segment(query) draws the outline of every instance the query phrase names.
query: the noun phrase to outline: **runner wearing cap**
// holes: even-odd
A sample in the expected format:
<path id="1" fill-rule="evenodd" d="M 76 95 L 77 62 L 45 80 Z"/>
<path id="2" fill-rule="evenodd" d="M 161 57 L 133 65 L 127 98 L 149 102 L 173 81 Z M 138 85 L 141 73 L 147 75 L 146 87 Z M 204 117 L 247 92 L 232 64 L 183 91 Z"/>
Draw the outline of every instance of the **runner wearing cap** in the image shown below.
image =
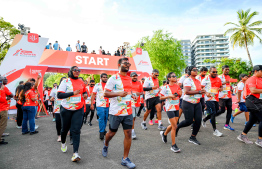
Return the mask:
<path id="1" fill-rule="evenodd" d="M 132 132 L 132 139 L 135 139 L 136 137 L 136 135 L 134 129 L 135 120 L 139 109 L 140 107 L 140 97 L 143 93 L 143 89 L 141 84 L 137 79 L 138 76 L 136 72 L 132 72 L 130 76 L 131 76 L 132 80 L 132 93 L 133 97 L 137 98 L 137 99 L 135 102 L 134 99 L 131 100 L 132 108 L 133 121 Z"/>

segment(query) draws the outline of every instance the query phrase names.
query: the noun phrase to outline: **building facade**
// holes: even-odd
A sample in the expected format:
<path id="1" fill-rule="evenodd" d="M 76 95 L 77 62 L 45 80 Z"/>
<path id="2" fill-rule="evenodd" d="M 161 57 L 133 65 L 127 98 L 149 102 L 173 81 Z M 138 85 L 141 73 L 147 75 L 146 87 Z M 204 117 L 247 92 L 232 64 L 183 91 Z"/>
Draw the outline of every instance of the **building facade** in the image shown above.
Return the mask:
<path id="1" fill-rule="evenodd" d="M 191 41 L 189 40 L 181 40 L 182 50 L 183 55 L 187 57 L 186 61 L 186 65 L 189 66 L 191 66 L 192 65 L 191 60 L 192 62 L 191 53 Z"/>
<path id="2" fill-rule="evenodd" d="M 228 37 L 223 35 L 224 34 L 215 34 L 211 35 L 198 35 L 194 40 L 191 45 L 191 64 L 196 66 L 199 69 L 204 66 L 208 68 L 208 70 L 211 66 L 215 65 L 211 63 L 204 63 L 204 60 L 207 59 L 213 60 L 215 59 L 217 60 L 225 57 L 229 57 L 229 42 Z"/>

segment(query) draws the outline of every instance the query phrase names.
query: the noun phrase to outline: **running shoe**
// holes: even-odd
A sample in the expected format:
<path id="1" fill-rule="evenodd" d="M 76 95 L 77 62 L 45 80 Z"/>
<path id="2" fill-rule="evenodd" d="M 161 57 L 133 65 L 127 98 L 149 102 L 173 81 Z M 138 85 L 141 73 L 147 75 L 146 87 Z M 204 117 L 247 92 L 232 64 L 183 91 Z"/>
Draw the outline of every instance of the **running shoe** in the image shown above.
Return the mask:
<path id="1" fill-rule="evenodd" d="M 147 128 L 146 123 L 143 123 L 142 121 L 141 126 L 143 130 L 147 130 Z"/>
<path id="2" fill-rule="evenodd" d="M 192 123 L 191 126 L 191 131 L 193 131 L 193 127 L 194 123 Z"/>
<path id="3" fill-rule="evenodd" d="M 33 135 L 39 133 L 38 131 L 33 131 L 35 132 L 30 132 L 30 135 Z"/>
<path id="4" fill-rule="evenodd" d="M 9 133 L 3 133 L 2 136 L 3 137 L 9 136 Z"/>
<path id="5" fill-rule="evenodd" d="M 39 126 L 37 125 L 35 125 L 35 130 L 39 128 Z"/>
<path id="6" fill-rule="evenodd" d="M 235 129 L 228 125 L 224 125 L 224 129 L 234 131 Z"/>
<path id="7" fill-rule="evenodd" d="M 161 123 L 158 127 L 158 130 L 162 131 L 166 130 L 166 126 L 165 128 Z"/>
<path id="8" fill-rule="evenodd" d="M 188 141 L 191 143 L 198 145 L 200 145 L 200 143 L 196 138 L 196 137 L 191 136 Z"/>
<path id="9" fill-rule="evenodd" d="M 223 135 L 223 134 L 216 129 L 213 133 L 213 135 L 220 137 Z"/>
<path id="10" fill-rule="evenodd" d="M 155 124 L 158 124 L 158 119 L 156 119 L 155 122 Z"/>
<path id="11" fill-rule="evenodd" d="M 19 129 L 21 129 L 23 127 L 21 126 L 15 126 Z"/>
<path id="12" fill-rule="evenodd" d="M 61 142 L 61 136 L 58 136 L 57 142 Z"/>
<path id="13" fill-rule="evenodd" d="M 108 146 L 105 146 L 105 143 L 104 146 L 102 150 L 102 155 L 105 157 L 107 157 L 108 151 Z"/>
<path id="14" fill-rule="evenodd" d="M 76 162 L 81 160 L 81 157 L 77 154 L 79 153 L 74 153 L 72 159 L 71 158 L 72 162 Z"/>
<path id="15" fill-rule="evenodd" d="M 131 162 L 131 161 L 128 157 L 125 159 L 122 158 L 122 160 L 121 165 L 125 166 L 130 169 L 133 169 L 137 166 L 135 164 Z"/>
<path id="16" fill-rule="evenodd" d="M 92 126 L 92 123 L 90 122 L 87 123 L 89 124 L 87 125 Z"/>
<path id="17" fill-rule="evenodd" d="M 257 145 L 261 147 L 262 147 L 262 139 L 256 139 L 258 140 L 254 143 Z"/>
<path id="18" fill-rule="evenodd" d="M 165 143 L 167 143 L 167 137 L 168 136 L 164 135 L 165 131 L 160 131 L 160 134 L 162 138 L 162 141 Z M 172 147 L 171 146 L 171 148 L 172 148 Z"/>
<path id="19" fill-rule="evenodd" d="M 256 127 L 256 124 L 253 124 L 253 127 Z"/>
<path id="20" fill-rule="evenodd" d="M 53 122 L 55 122 L 55 118 L 53 118 Z"/>
<path id="21" fill-rule="evenodd" d="M 153 121 L 151 119 L 149 122 L 149 125 L 153 125 Z"/>
<path id="22" fill-rule="evenodd" d="M 132 132 L 132 139 L 136 139 L 136 135 L 135 132 L 136 131 Z"/>
<path id="23" fill-rule="evenodd" d="M 232 114 L 231 116 L 231 122 L 234 123 L 234 120 L 235 118 Z"/>
<path id="24" fill-rule="evenodd" d="M 206 127 L 206 121 L 205 123 L 203 118 L 202 121 L 202 125 L 205 129 Z"/>
<path id="25" fill-rule="evenodd" d="M 236 108 L 235 111 L 235 113 L 238 112 L 238 108 Z"/>
<path id="26" fill-rule="evenodd" d="M 9 143 L 3 140 L 1 140 L 0 143 L 0 145 L 5 145 Z"/>
<path id="27" fill-rule="evenodd" d="M 66 142 L 65 144 L 61 144 L 61 151 L 65 153 L 67 150 Z"/>
<path id="28" fill-rule="evenodd" d="M 87 120 L 84 116 L 84 118 L 83 123 L 86 124 Z"/>
<path id="29" fill-rule="evenodd" d="M 240 134 L 237 138 L 239 140 L 247 144 L 253 144 L 253 142 L 249 140 L 247 136 L 245 135 Z"/>
<path id="30" fill-rule="evenodd" d="M 22 135 L 28 134 L 29 132 L 28 130 L 27 132 L 23 132 Z"/>
<path id="31" fill-rule="evenodd" d="M 176 153 L 177 153 L 181 151 L 177 146 L 176 144 L 175 144 L 171 146 L 171 150 Z"/>

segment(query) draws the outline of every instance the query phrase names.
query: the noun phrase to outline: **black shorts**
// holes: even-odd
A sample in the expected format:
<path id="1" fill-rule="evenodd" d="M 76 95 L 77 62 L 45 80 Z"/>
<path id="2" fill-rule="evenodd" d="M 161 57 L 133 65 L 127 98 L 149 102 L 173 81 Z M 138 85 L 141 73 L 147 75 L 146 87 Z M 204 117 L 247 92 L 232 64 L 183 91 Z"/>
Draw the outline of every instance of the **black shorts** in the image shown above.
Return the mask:
<path id="1" fill-rule="evenodd" d="M 169 119 L 176 117 L 179 117 L 179 111 L 177 110 L 175 111 L 168 111 L 166 112 Z"/>
<path id="2" fill-rule="evenodd" d="M 146 106 L 148 110 L 150 110 L 158 104 L 161 103 L 160 99 L 157 95 L 157 97 L 154 97 L 146 100 Z"/>
<path id="3" fill-rule="evenodd" d="M 124 130 L 132 129 L 133 121 L 133 115 L 131 114 L 132 115 L 122 116 L 115 116 L 110 114 L 109 117 L 109 129 L 113 132 L 117 132 L 118 129 L 121 122 L 123 129 Z"/>

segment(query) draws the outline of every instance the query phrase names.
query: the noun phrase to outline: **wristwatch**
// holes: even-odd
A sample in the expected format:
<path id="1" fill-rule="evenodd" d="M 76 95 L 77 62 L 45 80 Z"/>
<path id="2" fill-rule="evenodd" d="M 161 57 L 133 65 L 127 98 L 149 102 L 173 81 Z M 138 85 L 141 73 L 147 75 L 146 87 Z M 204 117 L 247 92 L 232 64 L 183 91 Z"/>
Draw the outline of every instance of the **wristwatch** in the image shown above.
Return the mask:
<path id="1" fill-rule="evenodd" d="M 199 94 L 201 94 L 201 91 L 199 89 Z"/>

